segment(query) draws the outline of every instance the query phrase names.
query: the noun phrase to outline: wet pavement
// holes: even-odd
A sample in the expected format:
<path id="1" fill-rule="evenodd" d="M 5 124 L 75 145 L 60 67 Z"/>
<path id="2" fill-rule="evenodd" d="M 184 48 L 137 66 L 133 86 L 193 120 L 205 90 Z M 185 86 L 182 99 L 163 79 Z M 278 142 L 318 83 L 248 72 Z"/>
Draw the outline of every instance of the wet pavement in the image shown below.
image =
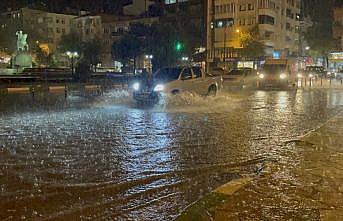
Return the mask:
<path id="1" fill-rule="evenodd" d="M 332 118 L 321 127 L 284 146 L 289 152 L 288 156 L 283 157 L 283 161 L 266 161 L 259 173 L 230 181 L 230 182 L 219 187 L 186 210 L 176 221 L 181 221 L 185 220 L 190 221 L 194 220 L 201 221 L 213 220 L 217 221 L 236 220 L 312 220 L 335 221 L 343 220 L 343 165 L 342 160 L 343 154 L 342 150 L 343 146 L 343 112 L 340 112 L 338 115 Z"/>
<path id="2" fill-rule="evenodd" d="M 225 93 L 215 97 L 205 98 L 188 94 L 179 95 L 153 108 L 140 108 L 135 106 L 130 98 L 124 93 L 109 93 L 101 97 L 89 98 L 71 97 L 65 102 L 61 97 L 37 98 L 34 102 L 27 96 L 10 97 L 0 102 L 1 115 L 0 128 L 0 220 L 172 220 L 189 204 L 199 199 L 217 187 L 232 180 L 254 173 L 266 162 L 276 162 L 283 167 L 292 167 L 303 163 L 301 151 L 297 146 L 296 138 L 316 128 L 343 110 L 343 91 L 338 89 L 307 89 L 295 91 L 249 91 L 237 94 Z M 268 194 L 287 198 L 282 189 L 276 189 Z M 287 180 L 294 179 L 284 170 L 276 174 Z M 286 200 L 277 202 L 296 210 L 291 201 Z M 318 216 L 309 211 L 307 219 L 317 220 Z M 307 194 L 312 194 L 304 186 L 302 191 Z M 264 183 L 268 187 L 278 186 L 271 183 Z M 298 174 L 305 179 L 307 174 Z"/>

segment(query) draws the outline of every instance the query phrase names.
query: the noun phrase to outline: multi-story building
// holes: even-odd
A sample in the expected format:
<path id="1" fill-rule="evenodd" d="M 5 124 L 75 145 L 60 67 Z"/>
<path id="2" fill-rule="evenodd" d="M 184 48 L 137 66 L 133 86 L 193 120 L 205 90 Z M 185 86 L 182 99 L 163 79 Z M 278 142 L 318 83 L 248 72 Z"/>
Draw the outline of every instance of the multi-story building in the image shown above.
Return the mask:
<path id="1" fill-rule="evenodd" d="M 259 40 L 263 42 L 266 47 L 265 52 L 266 56 L 279 56 L 283 57 L 297 55 L 299 42 L 299 36 L 300 0 L 212 0 L 208 0 L 208 18 L 207 36 L 208 62 L 216 60 L 224 61 L 231 58 L 240 57 L 241 41 L 245 34 L 253 30 L 257 31 Z"/>
<path id="2" fill-rule="evenodd" d="M 339 41 L 339 46 L 338 46 L 341 51 L 343 51 L 343 7 L 335 7 L 333 11 L 333 20 L 334 18 L 333 27 L 333 37 Z"/>
<path id="3" fill-rule="evenodd" d="M 27 8 L 22 8 L 19 10 L 6 12 L 1 14 L 0 22 L 0 26 L 4 31 L 8 30 L 7 34 L 13 36 L 13 39 L 15 39 L 15 34 L 17 30 L 22 30 L 23 32 L 28 34 L 28 40 L 30 45 L 38 44 L 48 53 L 54 52 L 57 48 L 58 44 L 61 39 L 63 35 L 70 33 L 71 27 L 71 21 L 75 16 L 71 15 L 52 13 L 39 10 L 35 10 Z"/>
<path id="4" fill-rule="evenodd" d="M 101 39 L 102 37 L 103 32 L 101 16 L 99 15 L 92 15 L 85 11 L 82 11 L 79 16 L 72 19 L 72 30 L 79 34 L 81 41 L 85 41 L 83 42 L 89 41 L 95 39 Z"/>

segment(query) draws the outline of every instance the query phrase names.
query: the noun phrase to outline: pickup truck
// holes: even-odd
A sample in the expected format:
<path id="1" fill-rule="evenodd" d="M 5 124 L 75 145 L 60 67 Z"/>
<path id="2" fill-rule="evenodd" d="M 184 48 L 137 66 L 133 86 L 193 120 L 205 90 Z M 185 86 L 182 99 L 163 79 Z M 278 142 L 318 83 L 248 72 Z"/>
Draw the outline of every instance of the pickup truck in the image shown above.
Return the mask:
<path id="1" fill-rule="evenodd" d="M 202 95 L 216 95 L 218 91 L 222 88 L 222 76 L 217 76 L 206 73 L 199 67 L 168 67 L 158 70 L 153 76 L 153 85 L 154 91 L 162 93 L 173 94 L 177 94 L 185 91 L 195 93 Z"/>

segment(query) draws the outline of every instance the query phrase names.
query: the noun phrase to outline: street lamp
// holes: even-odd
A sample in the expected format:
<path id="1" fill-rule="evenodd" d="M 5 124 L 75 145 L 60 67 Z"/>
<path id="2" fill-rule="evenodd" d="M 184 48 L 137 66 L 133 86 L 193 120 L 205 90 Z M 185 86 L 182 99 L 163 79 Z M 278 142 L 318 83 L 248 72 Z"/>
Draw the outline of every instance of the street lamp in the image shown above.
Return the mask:
<path id="1" fill-rule="evenodd" d="M 66 54 L 69 59 L 70 59 L 71 65 L 72 76 L 74 77 L 74 65 L 75 59 L 79 57 L 79 56 L 78 52 L 73 52 L 67 51 Z"/>
<path id="2" fill-rule="evenodd" d="M 149 54 L 148 54 L 146 55 L 145 56 L 146 60 L 148 61 L 147 68 L 149 73 L 151 74 L 152 72 L 152 63 L 153 55 Z"/>
<path id="3" fill-rule="evenodd" d="M 145 55 L 145 58 L 148 59 L 153 59 L 153 55 Z"/>

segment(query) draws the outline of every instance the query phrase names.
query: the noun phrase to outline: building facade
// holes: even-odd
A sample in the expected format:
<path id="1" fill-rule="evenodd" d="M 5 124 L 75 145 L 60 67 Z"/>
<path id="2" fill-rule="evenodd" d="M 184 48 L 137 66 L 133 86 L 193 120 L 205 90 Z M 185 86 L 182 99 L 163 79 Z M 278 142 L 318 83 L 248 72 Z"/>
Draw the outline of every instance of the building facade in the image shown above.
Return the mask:
<path id="1" fill-rule="evenodd" d="M 72 25 L 72 31 L 73 31 L 79 34 L 81 41 L 86 42 L 95 39 L 102 39 L 103 30 L 101 16 L 99 15 L 92 15 L 85 11 L 82 11 L 78 17 L 73 18 L 71 23 Z"/>
<path id="2" fill-rule="evenodd" d="M 216 60 L 225 61 L 226 59 L 239 58 L 240 56 L 239 52 L 241 47 L 241 41 L 245 34 L 253 30 L 257 31 L 259 40 L 263 42 L 266 48 L 265 52 L 266 56 L 277 56 L 281 57 L 294 56 L 298 55 L 299 38 L 300 0 L 208 0 L 208 17 L 207 36 L 208 62 Z"/>
<path id="3" fill-rule="evenodd" d="M 61 39 L 63 35 L 70 33 L 71 29 L 71 25 L 72 21 L 76 16 L 72 15 L 60 14 L 47 12 L 39 10 L 35 10 L 27 8 L 23 8 L 19 10 L 6 12 L 1 14 L 0 23 L 0 27 L 4 30 L 8 30 L 8 35 L 12 35 L 15 40 L 15 32 L 18 30 L 22 30 L 23 32 L 28 34 L 28 40 L 31 47 L 35 44 L 39 44 L 40 47 L 44 49 L 48 53 L 52 53 L 56 50 Z"/>

